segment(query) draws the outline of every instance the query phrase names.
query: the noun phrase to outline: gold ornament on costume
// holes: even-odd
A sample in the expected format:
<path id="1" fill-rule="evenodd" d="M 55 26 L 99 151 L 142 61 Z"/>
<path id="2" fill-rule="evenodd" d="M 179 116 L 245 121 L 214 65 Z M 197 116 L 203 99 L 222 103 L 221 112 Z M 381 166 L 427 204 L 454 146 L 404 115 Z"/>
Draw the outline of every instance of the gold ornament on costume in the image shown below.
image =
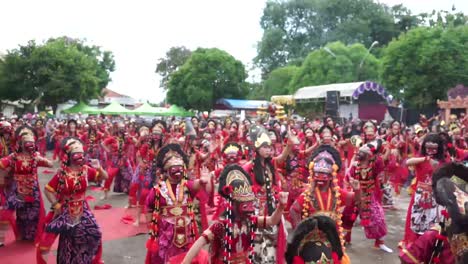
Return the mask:
<path id="1" fill-rule="evenodd" d="M 266 145 L 270 146 L 272 144 L 269 135 L 265 132 L 260 132 L 260 136 L 258 137 L 257 138 L 255 142 L 255 147 L 258 148 L 262 147 L 262 146 Z"/>
<path id="2" fill-rule="evenodd" d="M 232 199 L 236 201 L 245 202 L 252 201 L 256 200 L 250 184 L 245 174 L 238 170 L 233 170 L 228 173 L 226 180 L 226 185 L 231 185 L 231 183 L 235 180 L 243 181 L 245 183 L 240 186 L 234 188 L 232 194 Z"/>
<path id="3" fill-rule="evenodd" d="M 225 154 L 232 153 L 238 153 L 240 150 L 237 146 L 230 144 L 224 151 L 223 153 Z"/>
<path id="4" fill-rule="evenodd" d="M 317 245 L 323 245 L 327 247 L 331 247 L 330 243 L 325 235 L 316 225 L 315 228 L 302 240 L 298 249 L 298 254 L 301 252 L 305 244 L 311 242 Z M 329 260 L 323 253 L 320 260 L 324 262 L 316 262 L 319 263 L 329 263 Z"/>

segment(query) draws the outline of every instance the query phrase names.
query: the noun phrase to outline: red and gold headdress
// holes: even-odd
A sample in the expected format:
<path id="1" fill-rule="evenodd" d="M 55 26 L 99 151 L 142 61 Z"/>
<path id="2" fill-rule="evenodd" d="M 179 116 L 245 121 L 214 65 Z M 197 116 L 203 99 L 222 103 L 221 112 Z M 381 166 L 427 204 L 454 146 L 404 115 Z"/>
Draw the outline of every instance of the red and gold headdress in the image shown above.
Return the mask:
<path id="1" fill-rule="evenodd" d="M 162 168 L 163 171 L 165 171 L 169 168 L 173 166 L 179 166 L 177 165 L 186 166 L 188 163 L 188 158 L 186 154 L 184 152 L 179 144 L 168 144 L 162 148 L 161 149 L 158 154 L 157 159 L 157 167 Z"/>
<path id="2" fill-rule="evenodd" d="M 240 145 L 236 143 L 227 143 L 229 144 L 225 145 L 222 151 L 224 156 L 231 154 L 243 155 L 242 154 L 242 149 Z"/>
<path id="3" fill-rule="evenodd" d="M 315 174 L 328 174 L 335 178 L 342 165 L 340 155 L 336 149 L 329 145 L 321 145 L 311 156 L 308 165 L 310 176 L 309 180 L 312 181 Z"/>

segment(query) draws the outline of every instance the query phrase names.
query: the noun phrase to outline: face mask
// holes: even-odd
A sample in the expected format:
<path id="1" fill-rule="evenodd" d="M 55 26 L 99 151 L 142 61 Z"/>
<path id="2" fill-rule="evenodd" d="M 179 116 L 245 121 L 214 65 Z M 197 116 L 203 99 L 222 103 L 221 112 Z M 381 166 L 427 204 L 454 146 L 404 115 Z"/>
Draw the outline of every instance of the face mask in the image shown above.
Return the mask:
<path id="1" fill-rule="evenodd" d="M 425 148 L 426 146 L 426 154 L 430 156 L 434 156 L 437 155 L 438 151 L 438 144 L 430 143 L 426 143 Z"/>
<path id="2" fill-rule="evenodd" d="M 178 182 L 180 182 L 182 179 L 184 175 L 184 173 L 183 166 L 173 166 L 169 168 L 169 177 L 174 180 Z"/>
<path id="3" fill-rule="evenodd" d="M 78 165 L 84 165 L 84 154 L 82 153 L 72 153 L 71 158 L 73 164 Z"/>
<path id="4" fill-rule="evenodd" d="M 24 149 L 28 152 L 33 152 L 35 149 L 35 143 L 33 142 L 25 142 L 24 145 Z"/>
<path id="5" fill-rule="evenodd" d="M 228 164 L 234 164 L 238 162 L 239 160 L 240 162 L 240 157 L 239 159 L 237 154 L 229 154 L 227 155 L 226 156 L 226 160 Z"/>
<path id="6" fill-rule="evenodd" d="M 254 203 L 250 201 L 251 202 L 246 202 L 238 203 L 236 207 L 237 211 L 241 217 L 241 218 L 245 218 L 249 217 L 255 213 Z"/>

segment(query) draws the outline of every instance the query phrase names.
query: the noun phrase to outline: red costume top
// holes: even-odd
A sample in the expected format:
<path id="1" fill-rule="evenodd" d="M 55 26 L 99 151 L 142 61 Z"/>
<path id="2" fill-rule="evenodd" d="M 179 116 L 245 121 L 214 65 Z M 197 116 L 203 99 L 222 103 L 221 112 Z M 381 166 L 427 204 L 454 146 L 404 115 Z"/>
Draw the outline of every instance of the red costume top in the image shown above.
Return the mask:
<path id="1" fill-rule="evenodd" d="M 98 180 L 99 174 L 96 169 L 90 167 L 85 164 L 78 172 L 68 167 L 65 168 L 65 175 L 60 171 L 56 174 L 54 176 L 44 188 L 57 195 L 57 201 L 65 206 L 69 211 L 71 216 L 79 216 L 83 211 L 84 202 L 86 202 L 85 197 L 86 189 L 88 185 L 88 181 L 94 181 Z"/>
<path id="2" fill-rule="evenodd" d="M 242 227 L 239 223 L 234 223 L 232 239 L 232 243 L 233 247 L 230 254 L 229 263 L 236 264 L 243 264 L 248 263 L 248 258 L 250 250 L 249 248 L 250 244 L 250 234 L 247 226 L 243 225 Z M 207 242 L 211 242 L 211 250 L 210 254 L 211 264 L 223 264 L 223 255 L 225 247 L 226 237 L 225 223 L 221 221 L 216 221 L 205 231 L 203 235 L 207 241 Z M 258 222 L 255 219 L 254 223 Z"/>

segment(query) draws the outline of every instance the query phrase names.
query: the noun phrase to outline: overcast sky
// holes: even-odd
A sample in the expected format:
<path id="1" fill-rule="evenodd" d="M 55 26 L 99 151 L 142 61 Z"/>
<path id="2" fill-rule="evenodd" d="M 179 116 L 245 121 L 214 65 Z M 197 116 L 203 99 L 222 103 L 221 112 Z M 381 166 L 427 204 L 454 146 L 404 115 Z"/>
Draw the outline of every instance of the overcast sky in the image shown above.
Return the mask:
<path id="1" fill-rule="evenodd" d="M 24 44 L 29 40 L 34 39 L 40 42 L 49 38 L 66 35 L 75 38 L 86 38 L 89 43 L 101 46 L 105 49 L 114 52 L 117 70 L 111 75 L 113 80 L 107 87 L 118 92 L 155 102 L 161 101 L 163 94 L 159 87 L 159 78 L 154 72 L 157 59 L 163 56 L 170 47 L 183 45 L 191 49 L 216 47 L 225 50 L 244 63 L 248 70 L 252 64 L 252 60 L 256 53 L 256 42 L 261 39 L 262 33 L 259 22 L 266 0 L 135 0 L 131 1 L 107 0 L 83 0 L 77 1 L 55 0 L 7 0 L 0 2 L 0 24 L 2 29 L 0 33 L 0 52 L 15 48 L 20 44 Z M 449 10 L 453 5 L 468 15 L 468 0 L 380 0 L 380 2 L 392 5 L 402 3 L 416 13 L 427 11 L 444 9 Z M 248 78 L 256 78 L 254 73 Z"/>

